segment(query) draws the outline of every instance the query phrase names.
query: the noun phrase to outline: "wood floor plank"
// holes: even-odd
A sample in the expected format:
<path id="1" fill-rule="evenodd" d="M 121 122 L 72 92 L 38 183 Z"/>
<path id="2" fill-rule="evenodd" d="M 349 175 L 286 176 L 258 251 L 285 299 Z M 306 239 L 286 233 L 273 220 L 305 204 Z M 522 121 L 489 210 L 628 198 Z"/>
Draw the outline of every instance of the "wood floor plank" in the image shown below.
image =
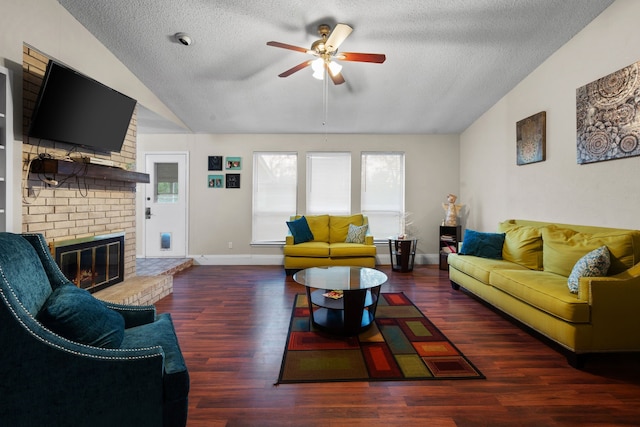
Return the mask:
<path id="1" fill-rule="evenodd" d="M 158 312 L 171 312 L 191 377 L 188 425 L 192 427 L 245 426 L 405 426 L 422 425 L 450 427 L 499 426 L 623 426 L 640 425 L 640 362 L 637 355 L 599 355 L 588 360 L 583 371 L 570 367 L 563 355 L 464 292 L 451 290 L 447 273 L 434 266 L 417 266 L 412 273 L 392 272 L 388 265 L 378 267 L 390 277 L 382 292 L 404 292 L 416 305 L 486 376 L 487 380 L 466 380 L 292 384 L 273 385 L 278 377 L 294 296 L 305 291 L 277 266 L 196 266 L 174 275 L 174 293 L 155 304 Z"/>

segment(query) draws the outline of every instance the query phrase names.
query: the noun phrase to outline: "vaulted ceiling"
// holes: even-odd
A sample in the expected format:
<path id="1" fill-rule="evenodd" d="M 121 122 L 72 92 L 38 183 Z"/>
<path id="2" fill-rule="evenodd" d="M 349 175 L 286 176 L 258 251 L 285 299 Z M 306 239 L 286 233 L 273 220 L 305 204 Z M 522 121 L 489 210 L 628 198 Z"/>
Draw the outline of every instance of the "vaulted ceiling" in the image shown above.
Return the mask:
<path id="1" fill-rule="evenodd" d="M 361 0 L 340 1 L 260 0 L 57 0 L 114 54 L 188 126 L 187 131 L 198 133 L 305 133 L 422 134 L 459 133 L 463 130 L 611 4 L 613 0 Z M 345 83 L 341 85 L 326 85 L 312 77 L 312 69 L 306 68 L 286 78 L 277 77 L 280 73 L 312 57 L 306 53 L 266 46 L 269 40 L 307 48 L 318 38 L 318 24 L 328 24 L 333 28 L 337 22 L 348 24 L 354 29 L 338 51 L 386 54 L 384 64 L 341 61 Z M 181 132 L 186 130 L 142 107 L 138 117 L 139 132 Z M 178 32 L 188 33 L 194 42 L 189 46 L 181 45 L 174 36 Z"/>

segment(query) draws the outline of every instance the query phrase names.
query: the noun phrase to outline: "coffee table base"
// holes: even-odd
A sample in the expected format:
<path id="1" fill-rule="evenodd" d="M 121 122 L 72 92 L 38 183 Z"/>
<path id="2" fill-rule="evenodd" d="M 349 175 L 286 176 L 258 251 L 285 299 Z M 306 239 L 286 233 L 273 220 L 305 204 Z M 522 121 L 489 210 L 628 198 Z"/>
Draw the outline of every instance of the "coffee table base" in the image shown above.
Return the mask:
<path id="1" fill-rule="evenodd" d="M 369 289 L 361 289 L 344 291 L 342 299 L 333 299 L 322 296 L 329 290 L 319 289 L 312 291 L 310 287 L 306 287 L 310 316 L 310 321 L 313 326 L 319 329 L 336 335 L 351 336 L 356 335 L 366 330 L 373 324 L 380 290 L 380 286 Z"/>

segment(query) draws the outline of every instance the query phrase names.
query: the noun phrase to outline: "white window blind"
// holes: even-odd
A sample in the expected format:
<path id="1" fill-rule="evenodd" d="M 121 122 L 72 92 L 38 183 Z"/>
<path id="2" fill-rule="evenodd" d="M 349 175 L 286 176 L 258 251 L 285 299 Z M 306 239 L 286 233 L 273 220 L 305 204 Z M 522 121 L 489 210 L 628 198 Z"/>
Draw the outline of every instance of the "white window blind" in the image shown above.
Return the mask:
<path id="1" fill-rule="evenodd" d="M 286 224 L 291 215 L 296 215 L 297 193 L 297 152 L 254 152 L 253 182 L 252 243 L 282 242 L 288 231 Z"/>
<path id="2" fill-rule="evenodd" d="M 306 214 L 318 214 L 349 215 L 351 208 L 351 154 L 347 152 L 309 152 L 307 158 Z"/>
<path id="3" fill-rule="evenodd" d="M 405 194 L 405 175 L 404 166 L 405 162 L 404 153 L 394 152 L 362 152 L 361 157 L 361 211 L 368 216 L 371 233 L 378 239 L 382 239 L 400 234 L 403 226 Z"/>

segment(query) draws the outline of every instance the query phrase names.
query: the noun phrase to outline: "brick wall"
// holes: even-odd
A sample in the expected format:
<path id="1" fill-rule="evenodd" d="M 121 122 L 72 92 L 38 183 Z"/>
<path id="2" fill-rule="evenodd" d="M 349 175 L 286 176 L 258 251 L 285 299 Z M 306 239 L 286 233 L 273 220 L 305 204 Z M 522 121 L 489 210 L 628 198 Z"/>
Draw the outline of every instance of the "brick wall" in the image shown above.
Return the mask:
<path id="1" fill-rule="evenodd" d="M 136 240 L 135 207 L 136 183 L 58 176 L 46 176 L 58 180 L 59 185 L 54 187 L 44 183 L 38 174 L 30 174 L 25 178 L 23 173 L 23 232 L 33 232 L 42 233 L 48 241 L 67 239 L 105 234 L 120 231 L 125 231 L 125 279 L 135 276 L 135 244 Z M 24 140 L 22 153 L 25 172 L 30 160 L 42 153 L 49 155 L 54 158 L 63 158 L 72 147 L 67 144 L 61 144 L 44 140 L 30 140 L 27 136 L 31 114 L 35 104 L 49 58 L 31 47 L 25 45 L 23 49 L 23 106 Z M 113 160 L 118 167 L 135 170 L 136 152 L 136 116 L 134 112 L 121 152 L 108 155 L 96 154 L 96 157 Z M 80 150 L 93 156 L 95 153 Z"/>

